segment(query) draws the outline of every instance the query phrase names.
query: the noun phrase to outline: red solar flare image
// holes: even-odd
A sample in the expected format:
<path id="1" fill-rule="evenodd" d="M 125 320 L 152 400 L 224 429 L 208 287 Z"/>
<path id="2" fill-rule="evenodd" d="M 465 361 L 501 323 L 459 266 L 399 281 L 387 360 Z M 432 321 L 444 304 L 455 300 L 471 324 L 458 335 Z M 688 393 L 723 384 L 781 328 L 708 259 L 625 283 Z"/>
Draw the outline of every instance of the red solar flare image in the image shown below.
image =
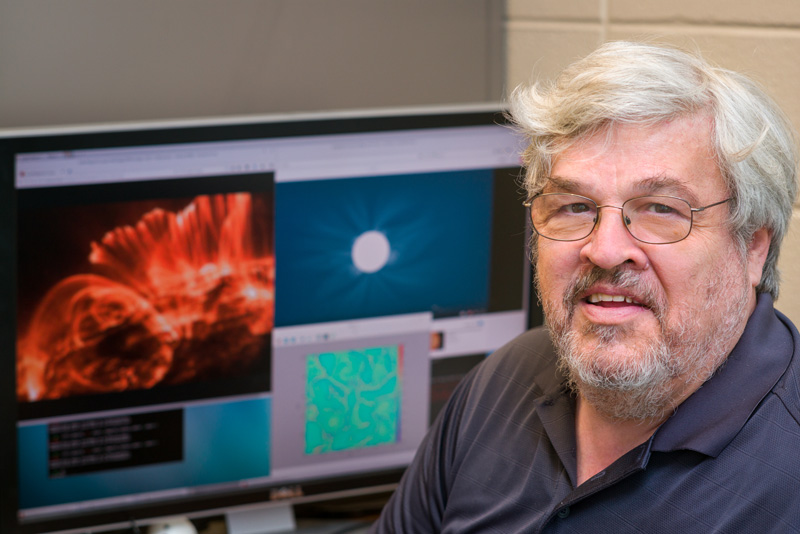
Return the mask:
<path id="1" fill-rule="evenodd" d="M 177 199 L 120 202 L 47 211 L 35 219 L 38 235 L 48 237 L 24 245 L 34 251 L 21 259 L 17 361 L 17 397 L 24 402 L 65 398 L 76 395 L 118 392 L 189 383 L 245 374 L 269 355 L 269 334 L 273 329 L 275 274 L 271 193 L 225 193 Z"/>

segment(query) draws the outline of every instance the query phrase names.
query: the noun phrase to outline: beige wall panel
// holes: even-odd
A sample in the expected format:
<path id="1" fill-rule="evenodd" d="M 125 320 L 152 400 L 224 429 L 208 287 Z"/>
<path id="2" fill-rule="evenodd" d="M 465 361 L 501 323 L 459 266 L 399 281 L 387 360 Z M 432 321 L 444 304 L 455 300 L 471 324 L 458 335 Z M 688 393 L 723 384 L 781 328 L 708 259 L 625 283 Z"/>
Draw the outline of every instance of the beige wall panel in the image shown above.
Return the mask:
<path id="1" fill-rule="evenodd" d="M 709 28 L 674 30 L 662 26 L 648 32 L 648 27 L 636 26 L 611 25 L 608 32 L 608 39 L 637 39 L 648 38 L 656 42 L 670 42 L 689 49 L 698 49 L 710 60 L 720 65 L 746 74 L 760 83 L 785 111 L 796 127 L 800 128 L 800 50 L 800 32 L 787 30 L 733 30 Z"/>
<path id="2" fill-rule="evenodd" d="M 507 0 L 507 13 L 510 18 L 558 19 L 599 21 L 601 16 L 601 0 L 572 0 L 564 1 L 542 0 Z"/>
<path id="3" fill-rule="evenodd" d="M 784 243 L 779 262 L 782 278 L 780 296 L 775 307 L 786 314 L 796 325 L 800 325 L 800 211 L 796 210 L 792 221 L 792 225 Z"/>
<path id="4" fill-rule="evenodd" d="M 800 24 L 800 3 L 796 0 L 764 0 L 756 2 L 748 1 L 714 0 L 609 0 L 609 17 L 612 22 L 623 21 L 652 22 L 689 22 L 712 23 L 737 23 L 751 25 L 778 25 L 787 26 Z"/>
<path id="5" fill-rule="evenodd" d="M 537 80 L 547 80 L 553 78 L 570 63 L 594 50 L 601 42 L 601 31 L 599 26 L 589 25 L 584 26 L 574 25 L 541 25 L 533 24 L 519 25 L 513 24 L 508 28 L 507 39 L 507 88 L 510 90 L 521 84 L 527 84 Z"/>
<path id="6" fill-rule="evenodd" d="M 502 98 L 504 5 L 496 0 L 405 0 L 401 2 L 290 0 L 194 0 L 190 2 L 150 0 L 127 1 L 75 0 L 60 2 L 0 0 L 0 127 L 20 127 L 57 124 L 181 118 L 304 111 L 495 101 Z"/>

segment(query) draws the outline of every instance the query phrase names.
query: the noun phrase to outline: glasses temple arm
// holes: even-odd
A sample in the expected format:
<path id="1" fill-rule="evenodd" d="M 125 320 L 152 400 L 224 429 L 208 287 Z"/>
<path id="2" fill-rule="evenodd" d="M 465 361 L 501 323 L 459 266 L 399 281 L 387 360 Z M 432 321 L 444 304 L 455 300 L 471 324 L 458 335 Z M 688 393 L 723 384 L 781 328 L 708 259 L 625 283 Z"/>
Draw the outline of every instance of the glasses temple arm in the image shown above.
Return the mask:
<path id="1" fill-rule="evenodd" d="M 732 196 L 728 198 L 723 200 L 703 207 L 697 208 L 690 208 L 692 212 L 701 212 L 709 208 L 728 202 L 732 200 Z"/>

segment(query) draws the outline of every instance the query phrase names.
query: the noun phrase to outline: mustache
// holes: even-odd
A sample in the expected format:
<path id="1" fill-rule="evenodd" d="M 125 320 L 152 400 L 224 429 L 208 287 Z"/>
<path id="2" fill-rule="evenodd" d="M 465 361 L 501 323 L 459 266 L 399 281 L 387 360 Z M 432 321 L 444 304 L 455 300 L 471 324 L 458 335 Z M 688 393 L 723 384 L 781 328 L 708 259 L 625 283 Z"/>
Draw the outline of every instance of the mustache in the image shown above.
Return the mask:
<path id="1" fill-rule="evenodd" d="M 564 295 L 564 304 L 569 309 L 576 305 L 580 298 L 596 284 L 601 283 L 620 289 L 625 289 L 632 293 L 637 302 L 648 308 L 655 313 L 657 317 L 662 317 L 666 311 L 666 302 L 660 292 L 648 282 L 637 272 L 631 269 L 620 266 L 612 269 L 605 269 L 595 266 L 589 271 L 581 275 L 571 283 Z"/>

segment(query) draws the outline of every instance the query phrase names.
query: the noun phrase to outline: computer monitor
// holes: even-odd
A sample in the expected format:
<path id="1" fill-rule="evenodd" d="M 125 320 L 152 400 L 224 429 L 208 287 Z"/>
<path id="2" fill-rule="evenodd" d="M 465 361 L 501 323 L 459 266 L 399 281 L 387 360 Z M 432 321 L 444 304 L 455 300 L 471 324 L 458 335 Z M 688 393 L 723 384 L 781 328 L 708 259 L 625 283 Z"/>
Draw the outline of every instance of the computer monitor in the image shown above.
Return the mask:
<path id="1" fill-rule="evenodd" d="M 21 532 L 86 531 L 146 524 L 157 517 L 238 511 L 391 489 L 456 382 L 478 361 L 535 322 L 530 313 L 525 214 L 518 185 L 520 141 L 496 106 L 484 106 L 242 118 L 3 132 L 0 136 L 0 283 L 3 416 L 7 439 L 3 474 L 4 507 Z"/>

